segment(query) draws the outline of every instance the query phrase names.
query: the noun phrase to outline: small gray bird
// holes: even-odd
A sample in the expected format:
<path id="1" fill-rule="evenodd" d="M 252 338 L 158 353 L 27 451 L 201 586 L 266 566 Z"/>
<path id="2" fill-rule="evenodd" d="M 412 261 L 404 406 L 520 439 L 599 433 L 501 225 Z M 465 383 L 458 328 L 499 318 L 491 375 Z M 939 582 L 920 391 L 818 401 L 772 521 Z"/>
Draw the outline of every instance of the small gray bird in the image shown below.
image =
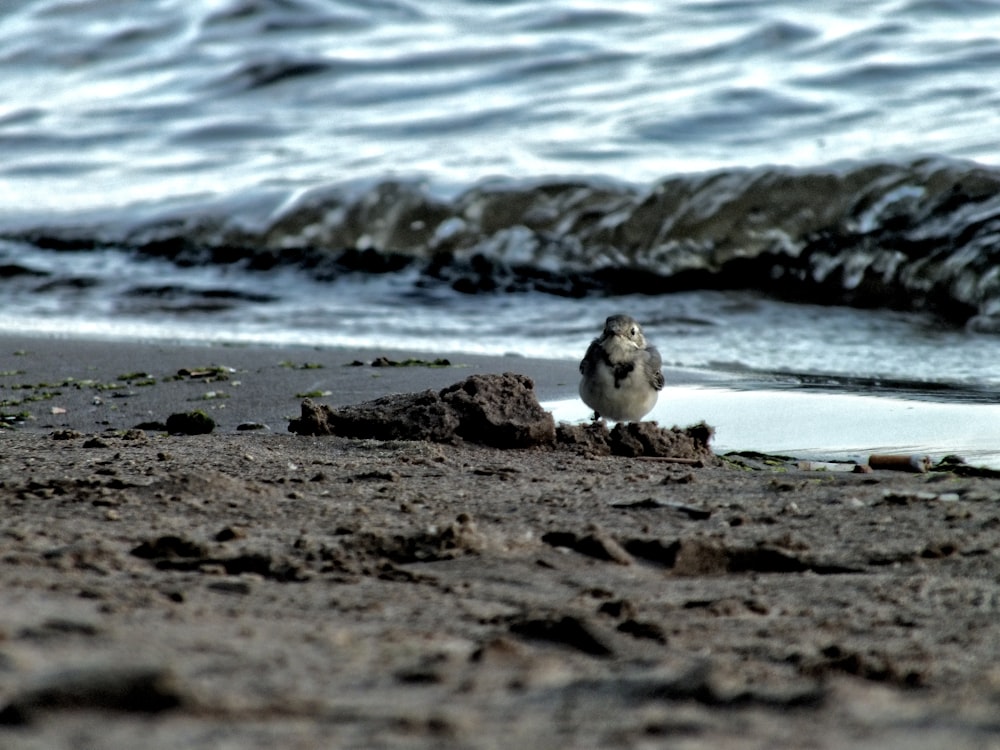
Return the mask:
<path id="1" fill-rule="evenodd" d="M 640 421 L 653 407 L 664 384 L 660 355 L 656 348 L 648 344 L 638 323 L 630 316 L 620 314 L 607 317 L 602 335 L 592 341 L 580 365 L 581 378 L 579 393 L 584 403 L 595 411 L 595 419 L 606 418 L 617 422 Z"/>

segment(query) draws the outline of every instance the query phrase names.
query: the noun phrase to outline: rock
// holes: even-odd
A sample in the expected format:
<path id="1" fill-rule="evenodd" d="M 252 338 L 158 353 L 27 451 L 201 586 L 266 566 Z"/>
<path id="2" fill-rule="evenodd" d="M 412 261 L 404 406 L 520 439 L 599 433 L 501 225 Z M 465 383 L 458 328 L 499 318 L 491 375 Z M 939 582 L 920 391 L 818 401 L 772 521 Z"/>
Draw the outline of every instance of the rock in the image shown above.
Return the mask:
<path id="1" fill-rule="evenodd" d="M 300 418 L 289 422 L 289 431 L 301 435 L 338 435 L 357 438 L 384 440 L 428 440 L 438 442 L 453 442 L 458 426 L 457 417 L 442 403 L 435 391 L 429 390 L 422 393 L 392 395 L 336 410 L 307 398 L 302 401 Z"/>
<path id="2" fill-rule="evenodd" d="M 474 375 L 441 391 L 440 396 L 459 416 L 459 435 L 470 441 L 502 448 L 514 448 L 550 445 L 555 442 L 555 427 L 552 415 L 541 407 L 534 394 L 534 382 L 526 376 L 512 373 L 500 375 Z"/>
<path id="3" fill-rule="evenodd" d="M 208 553 L 204 544 L 174 535 L 165 535 L 144 541 L 131 550 L 131 554 L 144 559 L 177 558 L 193 558 L 202 557 Z"/>
<path id="4" fill-rule="evenodd" d="M 166 423 L 166 430 L 172 434 L 194 435 L 211 433 L 215 427 L 215 421 L 201 410 L 191 412 L 170 414 Z"/>
<path id="5" fill-rule="evenodd" d="M 304 399 L 300 418 L 289 422 L 289 431 L 305 435 L 338 435 L 348 437 L 385 440 L 425 440 L 437 442 L 455 442 L 460 439 L 503 448 L 521 448 L 554 444 L 555 428 L 551 414 L 542 409 L 535 396 L 531 379 L 523 375 L 506 373 L 502 375 L 474 375 L 439 392 L 429 390 L 419 393 L 391 395 L 356 405 L 335 409 Z"/>
<path id="6" fill-rule="evenodd" d="M 654 422 L 617 423 L 610 433 L 610 446 L 612 454 L 626 456 L 652 456 L 686 458 L 710 457 L 712 454 L 709 445 L 714 430 L 703 422 L 682 430 L 661 428 Z"/>
<path id="7" fill-rule="evenodd" d="M 648 421 L 635 423 L 618 423 L 610 432 L 603 422 L 578 425 L 560 423 L 556 431 L 556 441 L 559 446 L 599 455 L 617 455 L 631 457 L 656 457 L 712 460 L 714 456 L 709 444 L 714 430 L 703 422 L 683 429 L 675 427 L 669 429 L 659 427 L 656 422 Z"/>
<path id="8" fill-rule="evenodd" d="M 157 421 L 147 421 L 135 425 L 133 429 L 145 431 L 162 432 L 168 432 L 167 424 Z"/>
<path id="9" fill-rule="evenodd" d="M 509 625 L 510 632 L 527 639 L 546 641 L 569 647 L 595 657 L 611 657 L 614 653 L 613 647 L 605 640 L 603 633 L 592 623 L 571 615 L 520 619 L 513 622 Z"/>
<path id="10" fill-rule="evenodd" d="M 51 439 L 56 440 L 69 440 L 83 437 L 82 433 L 75 430 L 68 429 L 54 430 L 50 435 Z"/>
<path id="11" fill-rule="evenodd" d="M 168 670 L 152 667 L 127 667 L 110 666 L 79 669 L 55 673 L 44 678 L 39 684 L 16 695 L 0 712 L 0 725 L 22 725 L 34 721 L 40 712 L 55 710 L 97 709 L 147 713 L 155 713 L 178 707 L 184 702 L 173 676 Z"/>

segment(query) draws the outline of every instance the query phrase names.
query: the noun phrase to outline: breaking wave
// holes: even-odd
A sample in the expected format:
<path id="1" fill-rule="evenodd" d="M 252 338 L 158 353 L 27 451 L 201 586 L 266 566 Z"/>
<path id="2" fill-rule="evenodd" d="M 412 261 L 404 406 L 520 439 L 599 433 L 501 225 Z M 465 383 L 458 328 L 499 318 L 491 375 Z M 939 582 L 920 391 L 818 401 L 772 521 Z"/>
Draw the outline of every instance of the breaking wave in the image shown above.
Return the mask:
<path id="1" fill-rule="evenodd" d="M 305 270 L 321 281 L 359 274 L 391 274 L 407 270 L 418 289 L 443 285 L 468 294 L 530 290 L 570 297 L 640 293 L 652 295 L 694 289 L 755 289 L 785 300 L 929 312 L 979 331 L 1000 331 L 1000 171 L 956 160 L 928 158 L 902 163 L 840 164 L 818 169 L 765 167 L 669 177 L 645 187 L 595 178 L 486 181 L 447 196 L 419 179 L 337 184 L 291 195 L 259 194 L 114 218 L 6 230 L 6 239 L 49 250 L 82 251 L 108 246 L 186 266 L 231 265 L 262 272 L 287 265 Z"/>

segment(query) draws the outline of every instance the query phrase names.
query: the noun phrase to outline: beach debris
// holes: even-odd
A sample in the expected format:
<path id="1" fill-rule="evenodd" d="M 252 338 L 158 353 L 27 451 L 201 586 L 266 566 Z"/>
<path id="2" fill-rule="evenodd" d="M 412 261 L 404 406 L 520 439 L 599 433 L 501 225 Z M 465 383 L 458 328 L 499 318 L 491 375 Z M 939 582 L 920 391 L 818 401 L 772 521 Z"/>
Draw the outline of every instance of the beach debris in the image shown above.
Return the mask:
<path id="1" fill-rule="evenodd" d="M 270 428 L 266 424 L 258 422 L 242 422 L 236 427 L 237 431 L 248 431 L 269 430 Z"/>
<path id="2" fill-rule="evenodd" d="M 218 390 L 205 391 L 202 395 L 189 400 L 196 401 L 204 401 L 230 398 L 230 395 L 224 391 Z"/>
<path id="3" fill-rule="evenodd" d="M 821 471 L 851 473 L 870 473 L 874 470 L 892 470 L 919 473 L 925 473 L 931 469 L 931 461 L 929 457 L 916 454 L 873 454 L 866 458 L 853 461 L 818 461 L 804 460 L 796 462 L 799 470 L 806 471 Z"/>
<path id="4" fill-rule="evenodd" d="M 460 439 L 502 448 L 522 448 L 552 445 L 555 441 L 555 427 L 552 415 L 541 407 L 534 393 L 534 382 L 526 376 L 512 373 L 471 376 L 438 392 L 432 390 L 416 393 L 391 395 L 356 405 L 336 409 L 315 403 L 310 399 L 303 400 L 300 419 L 290 420 L 288 431 L 305 435 L 328 435 L 385 440 L 427 440 L 437 442 L 454 442 Z"/>
<path id="5" fill-rule="evenodd" d="M 944 492 L 940 493 L 934 492 L 915 490 L 911 491 L 897 490 L 886 490 L 882 496 L 881 504 L 890 505 L 908 505 L 912 503 L 935 502 L 958 502 L 961 498 L 961 494 L 954 492 Z"/>
<path id="6" fill-rule="evenodd" d="M 371 367 L 428 367 L 435 368 L 451 366 L 451 362 L 445 358 L 438 358 L 434 360 L 426 360 L 415 358 L 410 358 L 400 361 L 395 361 L 383 356 L 377 358 L 371 362 Z"/>
<path id="7" fill-rule="evenodd" d="M 328 390 L 314 390 L 311 391 L 296 393 L 295 397 L 300 399 L 309 398 L 319 398 L 332 395 L 332 391 Z"/>
<path id="8" fill-rule="evenodd" d="M 215 427 L 215 421 L 202 410 L 196 410 L 189 412 L 175 413 L 168 416 L 165 426 L 167 431 L 172 434 L 194 435 L 211 433 Z"/>
<path id="9" fill-rule="evenodd" d="M 868 458 L 868 465 L 873 469 L 882 469 L 906 471 L 918 473 L 925 473 L 930 469 L 931 461 L 929 457 L 915 454 L 911 455 L 873 454 Z"/>
<path id="10" fill-rule="evenodd" d="M 14 414 L 0 412 L 0 428 L 15 426 L 23 423 L 34 418 L 30 412 L 22 411 Z"/>
<path id="11" fill-rule="evenodd" d="M 230 375 L 236 372 L 236 368 L 218 365 L 214 366 L 187 368 L 180 368 L 173 379 L 186 380 L 196 380 L 204 382 L 229 381 Z"/>
<path id="12" fill-rule="evenodd" d="M 932 467 L 932 471 L 947 471 L 959 476 L 968 477 L 991 478 L 1000 478 L 1000 469 L 993 469 L 986 467 L 979 467 L 968 464 L 964 458 L 955 454 L 950 454 L 943 457 L 937 464 Z"/>
<path id="13" fill-rule="evenodd" d="M 48 711 L 89 709 L 144 713 L 157 713 L 182 706 L 184 700 L 173 675 L 168 669 L 157 667 L 102 666 L 81 668 L 53 673 L 42 678 L 37 685 L 15 695 L 0 712 L 0 725 L 24 725 L 35 721 L 41 713 Z"/>
<path id="14" fill-rule="evenodd" d="M 865 464 L 853 462 L 817 461 L 802 460 L 798 462 L 797 467 L 803 471 L 821 471 L 847 473 L 866 473 L 865 468 L 869 473 L 872 469 Z"/>
<path id="15" fill-rule="evenodd" d="M 393 360 L 384 356 L 380 356 L 373 359 L 369 364 L 359 360 L 352 361 L 348 366 L 359 367 L 369 365 L 376 368 L 387 367 L 417 367 L 440 368 L 452 367 L 452 363 L 447 358 L 437 358 L 433 360 L 428 360 L 416 358 L 408 358 L 404 360 Z"/>
<path id="16" fill-rule="evenodd" d="M 54 440 L 66 440 L 77 439 L 83 437 L 83 434 L 75 430 L 69 429 L 59 429 L 50 433 L 50 438 Z"/>
<path id="17" fill-rule="evenodd" d="M 159 432 L 167 432 L 168 428 L 164 422 L 154 421 L 147 421 L 136 424 L 133 428 L 137 430 Z"/>

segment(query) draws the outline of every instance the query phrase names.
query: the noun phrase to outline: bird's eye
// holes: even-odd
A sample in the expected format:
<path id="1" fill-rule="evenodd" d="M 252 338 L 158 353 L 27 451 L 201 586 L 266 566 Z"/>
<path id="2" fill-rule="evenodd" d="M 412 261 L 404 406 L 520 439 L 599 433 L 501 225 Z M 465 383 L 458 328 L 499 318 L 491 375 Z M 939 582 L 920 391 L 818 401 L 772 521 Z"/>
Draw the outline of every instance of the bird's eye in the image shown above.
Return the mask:
<path id="1" fill-rule="evenodd" d="M 634 326 L 633 326 L 630 331 L 630 335 L 634 337 L 637 333 L 637 328 Z"/>

